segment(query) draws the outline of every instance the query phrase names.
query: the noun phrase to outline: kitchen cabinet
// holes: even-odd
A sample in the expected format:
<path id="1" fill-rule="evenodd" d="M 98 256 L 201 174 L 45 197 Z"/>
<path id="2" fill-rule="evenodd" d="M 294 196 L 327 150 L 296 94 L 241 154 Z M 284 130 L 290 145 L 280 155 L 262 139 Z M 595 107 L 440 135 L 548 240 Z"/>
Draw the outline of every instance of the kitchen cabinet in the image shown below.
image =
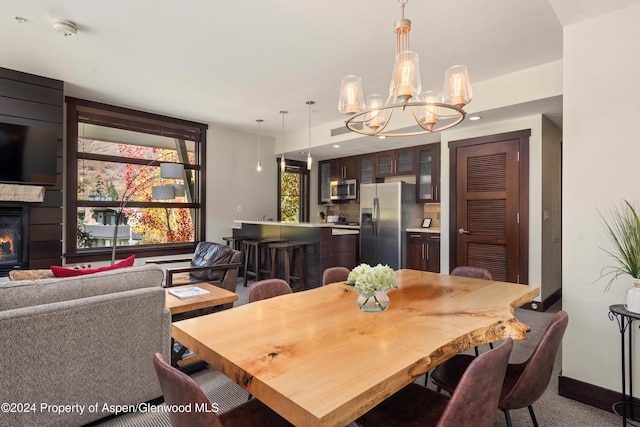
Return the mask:
<path id="1" fill-rule="evenodd" d="M 416 232 L 406 231 L 406 268 L 425 271 L 440 273 L 440 234 L 428 232 Z"/>
<path id="2" fill-rule="evenodd" d="M 376 154 L 375 171 L 376 177 L 385 177 L 407 175 L 412 175 L 416 173 L 415 168 L 415 150 L 413 146 L 409 148 L 382 152 Z"/>
<path id="3" fill-rule="evenodd" d="M 417 165 L 416 178 L 416 202 L 440 202 L 440 142 L 422 146 L 416 148 Z"/>
<path id="4" fill-rule="evenodd" d="M 331 180 L 335 180 L 358 179 L 360 172 L 360 164 L 358 156 L 353 156 L 349 157 L 335 159 L 331 160 Z"/>
<path id="5" fill-rule="evenodd" d="M 374 155 L 364 155 L 360 157 L 360 171 L 359 184 L 368 184 L 375 183 L 374 164 Z"/>
<path id="6" fill-rule="evenodd" d="M 330 186 L 331 176 L 331 161 L 321 161 L 319 163 L 318 196 L 318 204 L 329 203 L 331 202 L 330 195 L 331 197 L 331 190 Z"/>

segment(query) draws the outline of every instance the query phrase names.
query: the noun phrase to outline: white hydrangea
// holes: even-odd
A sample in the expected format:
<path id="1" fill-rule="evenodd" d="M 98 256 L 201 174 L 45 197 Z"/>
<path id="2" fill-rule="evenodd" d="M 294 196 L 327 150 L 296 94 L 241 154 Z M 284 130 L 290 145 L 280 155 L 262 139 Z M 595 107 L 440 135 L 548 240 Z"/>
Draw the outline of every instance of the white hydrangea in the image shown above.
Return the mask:
<path id="1" fill-rule="evenodd" d="M 360 264 L 351 271 L 347 279 L 349 284 L 355 287 L 358 292 L 365 295 L 372 295 L 377 291 L 381 291 L 385 292 L 397 287 L 396 275 L 393 269 L 387 265 L 379 264 L 373 268 L 367 264 Z"/>

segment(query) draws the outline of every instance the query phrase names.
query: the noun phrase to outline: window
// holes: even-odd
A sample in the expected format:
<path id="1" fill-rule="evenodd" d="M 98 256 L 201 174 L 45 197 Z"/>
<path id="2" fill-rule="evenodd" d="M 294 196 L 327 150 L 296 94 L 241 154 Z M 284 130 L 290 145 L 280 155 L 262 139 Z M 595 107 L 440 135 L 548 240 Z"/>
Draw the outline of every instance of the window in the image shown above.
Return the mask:
<path id="1" fill-rule="evenodd" d="M 207 125 L 200 124 L 108 105 L 67 97 L 67 170 L 66 195 L 67 199 L 66 220 L 66 262 L 73 262 L 110 259 L 114 243 L 117 247 L 117 260 L 132 254 L 143 257 L 193 252 L 197 242 L 204 239 L 204 208 L 205 204 L 204 181 L 204 158 Z"/>
<path id="2" fill-rule="evenodd" d="M 290 160 L 285 160 L 285 171 L 278 174 L 278 197 L 279 201 L 278 220 L 284 222 L 309 222 L 309 191 L 310 187 L 309 180 L 309 172 L 307 168 L 306 162 Z M 278 170 L 280 171 L 279 163 L 280 161 L 278 158 Z"/>

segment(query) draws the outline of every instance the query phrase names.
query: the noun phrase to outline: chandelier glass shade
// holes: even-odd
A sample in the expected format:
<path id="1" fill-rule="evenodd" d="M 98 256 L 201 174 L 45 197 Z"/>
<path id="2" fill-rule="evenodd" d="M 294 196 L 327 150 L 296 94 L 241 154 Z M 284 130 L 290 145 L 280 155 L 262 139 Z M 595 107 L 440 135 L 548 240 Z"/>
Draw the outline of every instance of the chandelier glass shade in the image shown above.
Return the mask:
<path id="1" fill-rule="evenodd" d="M 401 7 L 401 19 L 395 22 L 396 44 L 396 56 L 392 76 L 389 87 L 389 96 L 385 99 L 381 94 L 372 94 L 365 98 L 360 77 L 351 74 L 342 78 L 338 108 L 341 113 L 351 116 L 346 121 L 346 125 L 350 130 L 364 135 L 387 136 L 410 136 L 441 131 L 452 127 L 460 123 L 466 115 L 463 107 L 473 99 L 472 90 L 466 66 L 458 65 L 451 67 L 445 71 L 443 90 L 437 93 L 430 91 L 423 92 L 420 77 L 419 55 L 409 49 L 409 34 L 412 22 L 404 18 L 404 8 L 409 0 L 397 0 Z M 419 129 L 404 131 L 385 131 L 394 114 L 401 115 L 411 114 Z"/>

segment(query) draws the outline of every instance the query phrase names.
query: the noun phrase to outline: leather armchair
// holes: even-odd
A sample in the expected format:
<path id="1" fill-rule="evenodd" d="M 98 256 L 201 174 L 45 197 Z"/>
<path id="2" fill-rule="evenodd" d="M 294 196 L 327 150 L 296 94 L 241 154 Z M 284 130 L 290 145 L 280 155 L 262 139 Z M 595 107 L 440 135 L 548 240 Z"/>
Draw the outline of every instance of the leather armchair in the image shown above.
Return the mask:
<path id="1" fill-rule="evenodd" d="M 190 261 L 190 266 L 169 268 L 166 269 L 165 287 L 169 287 L 189 284 L 193 284 L 205 282 L 213 284 L 235 293 L 241 257 L 241 252 L 223 244 L 211 242 L 199 242 L 193 256 Z M 225 308 L 231 307 L 234 304 L 226 304 Z"/>

